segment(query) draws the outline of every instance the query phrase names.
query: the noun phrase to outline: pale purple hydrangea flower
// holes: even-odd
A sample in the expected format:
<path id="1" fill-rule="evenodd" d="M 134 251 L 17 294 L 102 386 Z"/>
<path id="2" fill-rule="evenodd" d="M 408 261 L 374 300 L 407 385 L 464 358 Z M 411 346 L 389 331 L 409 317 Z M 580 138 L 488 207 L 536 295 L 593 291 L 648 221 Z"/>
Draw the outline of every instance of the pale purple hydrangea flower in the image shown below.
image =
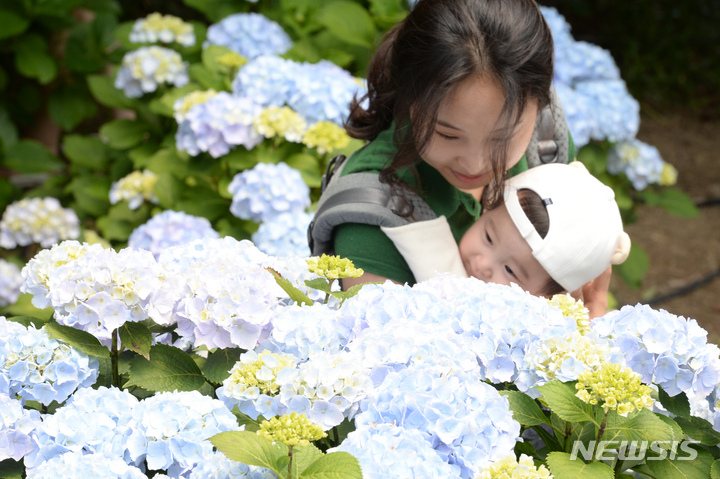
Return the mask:
<path id="1" fill-rule="evenodd" d="M 130 98 L 138 98 L 147 93 L 156 91 L 161 84 L 170 84 L 176 87 L 183 86 L 189 82 L 187 62 L 183 61 L 179 53 L 171 49 L 157 46 L 150 46 L 127 52 L 123 58 L 121 67 L 118 72 L 114 84 L 116 88 L 122 90 L 125 95 Z"/>
<path id="2" fill-rule="evenodd" d="M 282 54 L 289 50 L 292 45 L 292 41 L 279 24 L 258 13 L 237 13 L 226 17 L 221 21 L 209 26 L 207 33 L 207 39 L 204 46 L 212 44 L 223 46 L 249 59 L 253 59 L 260 56 Z"/>
<path id="3" fill-rule="evenodd" d="M 18 462 L 26 455 L 32 451 L 36 446 L 31 436 L 41 421 L 41 417 L 39 412 L 35 410 L 25 410 L 20 400 L 12 398 L 5 394 L 0 394 L 0 435 L 0 462 L 10 458 Z"/>
<path id="4" fill-rule="evenodd" d="M 0 247 L 8 249 L 37 243 L 46 248 L 62 240 L 78 238 L 80 231 L 78 217 L 72 209 L 62 207 L 57 198 L 47 197 L 45 198 L 27 198 L 19 200 L 7 206 L 0 220 Z"/>
<path id="5" fill-rule="evenodd" d="M 655 310 L 646 305 L 639 304 L 635 306 L 625 306 L 591 322 L 591 331 L 600 337 L 609 339 L 621 352 L 627 365 L 637 373 L 642 375 L 642 381 L 647 384 L 654 383 L 660 386 L 671 396 L 691 390 L 694 395 L 700 398 L 708 396 L 720 382 L 720 349 L 715 345 L 707 342 L 707 332 L 693 319 L 688 320 L 662 310 Z"/>
<path id="6" fill-rule="evenodd" d="M 27 479 L 55 479 L 62 477 L 104 479 L 148 479 L 139 468 L 127 464 L 121 458 L 97 454 L 86 454 L 80 450 L 75 452 L 67 452 L 41 464 L 37 467 L 28 471 Z"/>
<path id="7" fill-rule="evenodd" d="M 267 254 L 275 256 L 285 256 L 292 255 L 304 257 L 310 257 L 310 250 L 307 241 L 307 229 L 314 215 L 313 213 L 307 213 L 301 210 L 276 214 L 263 222 L 252 236 L 252 240 L 259 249 Z"/>
<path id="8" fill-rule="evenodd" d="M 275 56 L 261 56 L 245 64 L 238 72 L 232 83 L 232 90 L 235 95 L 250 98 L 263 107 L 272 106 L 282 106 L 288 102 L 291 97 L 297 94 L 295 78 L 301 74 L 302 64 L 294 61 Z"/>
<path id="9" fill-rule="evenodd" d="M 63 341 L 52 339 L 43 329 L 38 330 L 31 326 L 26 328 L 22 325 L 8 321 L 4 317 L 0 317 L 0 388 L 0 392 L 11 397 L 19 396 L 23 402 L 30 400 L 39 402 L 47 406 L 54 401 L 62 404 L 77 388 L 88 387 L 95 383 L 98 376 L 98 359 L 87 355 L 73 348 Z"/>
<path id="10" fill-rule="evenodd" d="M 201 460 L 190 472 L 188 479 L 277 479 L 277 475 L 269 469 L 256 466 L 251 466 L 229 459 L 222 452 L 214 452 Z"/>
<path id="11" fill-rule="evenodd" d="M 357 429 L 349 434 L 339 447 L 328 450 L 328 453 L 339 451 L 348 452 L 357 458 L 362 469 L 364 477 L 381 477 L 389 479 L 428 479 L 460 477 L 460 468 L 456 465 L 450 465 L 441 458 L 421 431 L 392 424 L 371 424 Z"/>
<path id="12" fill-rule="evenodd" d="M 157 258 L 161 252 L 170 247 L 187 243 L 201 238 L 219 238 L 219 233 L 213 229 L 210 221 L 205 218 L 171 210 L 167 210 L 156 215 L 147 222 L 134 230 L 131 234 L 128 241 L 128 247 L 138 250 L 148 250 Z"/>
<path id="13" fill-rule="evenodd" d="M 20 294 L 23 281 L 20 269 L 14 264 L 1 258 L 0 259 L 0 308 L 13 304 L 17 301 Z"/>
<path id="14" fill-rule="evenodd" d="M 141 466 L 141 461 L 132 461 L 127 452 L 127 441 L 134 428 L 132 420 L 133 409 L 137 406 L 138 400 L 128 392 L 115 388 L 100 387 L 96 389 L 88 388 L 78 390 L 68 401 L 53 414 L 45 415 L 35 434 L 37 448 L 25 458 L 25 464 L 30 471 L 65 453 L 90 454 L 104 455 L 109 458 L 117 458 L 135 466 Z"/>
<path id="15" fill-rule="evenodd" d="M 639 191 L 644 189 L 650 184 L 655 184 L 659 182 L 663 171 L 664 163 L 658 149 L 639 140 L 635 139 L 633 140 L 620 142 L 613 146 L 608 155 L 607 162 L 607 171 L 614 175 L 625 174 L 632 183 L 634 188 Z"/>
<path id="16" fill-rule="evenodd" d="M 300 172 L 284 163 L 273 164 L 259 163 L 254 167 L 236 174 L 233 178 L 228 188 L 229 193 L 233 195 L 230 211 L 235 217 L 260 222 L 265 222 L 284 212 L 304 211 L 310 204 L 309 188 L 302 178 Z"/>
<path id="17" fill-rule="evenodd" d="M 576 93 L 587 97 L 596 118 L 597 126 L 592 135 L 593 139 L 614 142 L 634 139 L 638 131 L 640 119 L 639 112 L 639 103 L 628 92 L 625 82 L 621 80 L 588 80 L 576 84 L 575 89 Z"/>

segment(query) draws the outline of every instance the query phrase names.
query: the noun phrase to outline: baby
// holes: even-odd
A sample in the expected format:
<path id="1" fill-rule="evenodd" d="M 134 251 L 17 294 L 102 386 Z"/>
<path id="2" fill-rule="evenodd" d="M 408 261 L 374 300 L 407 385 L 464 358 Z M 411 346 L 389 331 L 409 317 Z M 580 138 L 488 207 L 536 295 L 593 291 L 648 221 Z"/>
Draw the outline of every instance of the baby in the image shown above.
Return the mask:
<path id="1" fill-rule="evenodd" d="M 630 249 L 630 240 L 624 229 L 613 191 L 589 173 L 579 161 L 568 164 L 550 164 L 537 166 L 506 181 L 505 203 L 496 209 L 484 212 L 478 221 L 466 232 L 457 246 L 444 216 L 431 220 L 412 223 L 398 227 L 381 227 L 394 243 L 412 270 L 418 283 L 439 273 L 451 272 L 465 277 L 469 275 L 484 281 L 508 285 L 513 282 L 532 294 L 549 297 L 558 293 L 575 291 L 599 276 L 612 264 L 620 264 L 626 259 Z"/>

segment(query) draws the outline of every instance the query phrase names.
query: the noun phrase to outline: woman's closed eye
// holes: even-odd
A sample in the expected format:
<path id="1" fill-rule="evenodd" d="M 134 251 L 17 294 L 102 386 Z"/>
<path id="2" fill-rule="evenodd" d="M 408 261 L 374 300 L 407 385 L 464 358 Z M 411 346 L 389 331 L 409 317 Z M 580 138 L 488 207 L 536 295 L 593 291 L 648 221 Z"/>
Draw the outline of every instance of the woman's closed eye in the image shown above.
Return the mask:
<path id="1" fill-rule="evenodd" d="M 456 136 L 448 135 L 436 130 L 436 134 L 437 134 L 441 137 L 448 140 L 453 140 L 458 138 Z"/>

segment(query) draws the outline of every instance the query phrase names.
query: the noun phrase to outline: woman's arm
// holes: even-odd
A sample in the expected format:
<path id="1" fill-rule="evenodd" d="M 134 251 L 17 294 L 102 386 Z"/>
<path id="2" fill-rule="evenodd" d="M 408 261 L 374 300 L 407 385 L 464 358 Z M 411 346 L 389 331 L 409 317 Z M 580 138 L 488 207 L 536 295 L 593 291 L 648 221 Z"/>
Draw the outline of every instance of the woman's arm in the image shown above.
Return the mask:
<path id="1" fill-rule="evenodd" d="M 345 291 L 354 286 L 360 284 L 368 283 L 377 282 L 383 283 L 389 279 L 372 273 L 364 273 L 363 275 L 357 278 L 343 278 L 341 281 L 342 290 Z M 391 281 L 396 284 L 400 284 L 402 283 L 392 280 Z"/>

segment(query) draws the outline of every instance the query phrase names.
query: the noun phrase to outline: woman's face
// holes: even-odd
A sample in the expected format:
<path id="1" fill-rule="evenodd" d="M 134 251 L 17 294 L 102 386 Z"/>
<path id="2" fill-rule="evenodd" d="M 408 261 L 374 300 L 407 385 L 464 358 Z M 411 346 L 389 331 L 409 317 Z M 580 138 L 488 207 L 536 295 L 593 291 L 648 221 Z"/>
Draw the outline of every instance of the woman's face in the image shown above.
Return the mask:
<path id="1" fill-rule="evenodd" d="M 495 129 L 504 105 L 505 97 L 504 91 L 496 81 L 486 78 L 471 78 L 460 84 L 457 89 L 447 96 L 441 104 L 438 113 L 438 120 L 431 140 L 421 157 L 441 173 L 448 182 L 460 190 L 473 194 L 478 200 L 484 188 L 492 179 L 492 168 L 489 156 L 492 139 L 499 136 Z M 533 132 L 537 110 L 537 102 L 533 100 L 528 103 L 508 145 L 508 153 L 505 169 L 509 169 L 518 163 L 527 148 Z"/>

